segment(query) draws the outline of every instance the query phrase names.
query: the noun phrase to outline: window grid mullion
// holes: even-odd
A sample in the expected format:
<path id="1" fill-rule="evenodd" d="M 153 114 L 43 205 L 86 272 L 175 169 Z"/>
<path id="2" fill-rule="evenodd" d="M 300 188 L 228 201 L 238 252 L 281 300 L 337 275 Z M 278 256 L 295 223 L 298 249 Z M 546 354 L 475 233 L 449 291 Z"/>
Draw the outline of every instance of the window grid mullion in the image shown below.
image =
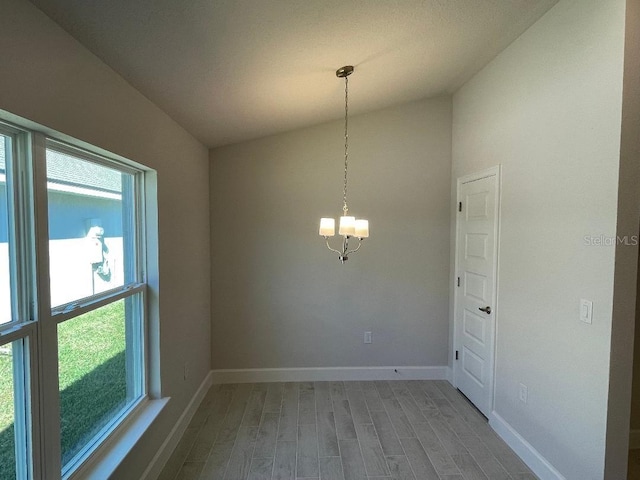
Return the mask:
<path id="1" fill-rule="evenodd" d="M 39 384 L 38 395 L 38 403 L 40 418 L 39 440 L 41 472 L 47 472 L 47 479 L 58 480 L 61 475 L 60 432 L 60 410 L 57 373 L 58 357 L 57 324 L 52 318 L 50 304 L 49 269 L 49 240 L 46 153 L 46 138 L 43 134 L 35 133 L 33 142 L 32 159 L 34 185 L 33 192 L 35 208 L 35 236 L 36 241 L 35 256 L 36 288 L 36 311 L 38 323 L 38 380 Z"/>

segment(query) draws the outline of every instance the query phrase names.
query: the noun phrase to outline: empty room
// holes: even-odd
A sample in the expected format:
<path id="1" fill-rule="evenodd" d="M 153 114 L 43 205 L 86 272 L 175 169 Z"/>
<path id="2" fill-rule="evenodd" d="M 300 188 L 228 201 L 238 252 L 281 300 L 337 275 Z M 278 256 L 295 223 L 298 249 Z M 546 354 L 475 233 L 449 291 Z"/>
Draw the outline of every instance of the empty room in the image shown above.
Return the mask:
<path id="1" fill-rule="evenodd" d="M 0 480 L 135 480 L 213 479 L 616 480 L 640 478 L 640 346 L 634 356 L 640 218 L 640 0 L 223 0 L 109 0 L 3 0 L 0 9 Z"/>

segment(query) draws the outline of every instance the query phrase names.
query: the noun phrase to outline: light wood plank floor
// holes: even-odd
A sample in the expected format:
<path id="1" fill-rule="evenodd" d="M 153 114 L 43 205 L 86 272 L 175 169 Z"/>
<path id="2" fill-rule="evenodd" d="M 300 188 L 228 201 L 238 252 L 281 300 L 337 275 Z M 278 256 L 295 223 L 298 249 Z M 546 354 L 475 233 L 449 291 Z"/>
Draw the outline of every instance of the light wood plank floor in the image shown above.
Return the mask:
<path id="1" fill-rule="evenodd" d="M 160 480 L 218 479 L 223 480 L 288 480 L 307 479 L 344 480 L 387 479 L 410 480 L 533 480 L 537 478 L 487 424 L 486 419 L 456 390 L 446 381 L 365 381 L 361 382 L 314 382 L 239 384 L 215 385 L 210 389 L 160 476 Z"/>

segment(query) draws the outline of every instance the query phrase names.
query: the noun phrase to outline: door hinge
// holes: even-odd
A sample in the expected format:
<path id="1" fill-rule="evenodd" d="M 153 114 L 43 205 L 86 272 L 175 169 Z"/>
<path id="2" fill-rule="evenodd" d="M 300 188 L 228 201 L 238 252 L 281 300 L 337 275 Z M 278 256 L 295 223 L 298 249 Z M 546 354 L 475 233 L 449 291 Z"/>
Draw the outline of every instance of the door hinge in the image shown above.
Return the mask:
<path id="1" fill-rule="evenodd" d="M 455 359 L 458 360 L 459 358 L 459 353 L 456 349 L 455 355 Z"/>
<path id="2" fill-rule="evenodd" d="M 459 202 L 458 209 L 459 212 L 462 212 L 462 202 Z"/>
<path id="3" fill-rule="evenodd" d="M 457 277 L 457 286 L 460 287 L 460 277 Z"/>

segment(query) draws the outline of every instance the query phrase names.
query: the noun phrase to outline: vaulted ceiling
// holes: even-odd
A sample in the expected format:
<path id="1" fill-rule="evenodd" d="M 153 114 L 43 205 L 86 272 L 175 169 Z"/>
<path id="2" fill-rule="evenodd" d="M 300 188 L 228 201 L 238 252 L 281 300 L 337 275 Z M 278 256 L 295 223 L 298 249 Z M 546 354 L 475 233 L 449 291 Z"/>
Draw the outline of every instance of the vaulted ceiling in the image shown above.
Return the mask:
<path id="1" fill-rule="evenodd" d="M 30 0 L 205 145 L 212 147 L 247 140 L 339 118 L 343 115 L 343 81 L 335 78 L 335 69 L 348 64 L 356 66 L 350 80 L 350 113 L 359 113 L 414 100 L 454 92 L 558 1 L 554 0 L 124 0 L 95 1 L 77 0 Z"/>

